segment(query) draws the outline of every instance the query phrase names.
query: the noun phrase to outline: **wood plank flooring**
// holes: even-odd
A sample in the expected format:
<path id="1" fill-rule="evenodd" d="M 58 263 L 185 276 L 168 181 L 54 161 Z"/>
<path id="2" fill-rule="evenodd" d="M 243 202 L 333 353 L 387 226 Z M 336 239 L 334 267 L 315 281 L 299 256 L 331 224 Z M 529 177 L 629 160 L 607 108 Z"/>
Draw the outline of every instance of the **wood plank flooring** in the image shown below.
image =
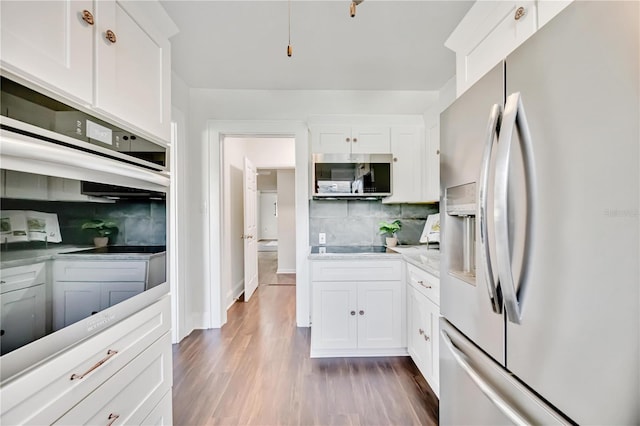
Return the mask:
<path id="1" fill-rule="evenodd" d="M 438 421 L 438 401 L 409 357 L 309 359 L 310 329 L 295 327 L 295 286 L 260 286 L 248 303 L 236 302 L 228 312 L 228 323 L 220 330 L 196 330 L 174 348 L 173 420 L 175 425 L 435 425 Z"/>
<path id="2" fill-rule="evenodd" d="M 296 285 L 296 274 L 285 273 L 277 274 L 277 270 L 278 252 L 258 252 L 259 285 Z"/>

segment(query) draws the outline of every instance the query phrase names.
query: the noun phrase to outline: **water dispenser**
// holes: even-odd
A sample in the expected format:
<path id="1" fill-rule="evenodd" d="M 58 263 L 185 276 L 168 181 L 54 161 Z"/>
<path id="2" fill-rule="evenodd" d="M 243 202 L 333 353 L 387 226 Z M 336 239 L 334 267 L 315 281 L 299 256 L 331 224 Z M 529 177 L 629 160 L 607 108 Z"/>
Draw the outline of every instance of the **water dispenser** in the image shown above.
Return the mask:
<path id="1" fill-rule="evenodd" d="M 449 269 L 448 273 L 474 286 L 476 281 L 475 248 L 476 243 L 475 234 L 475 227 L 477 206 L 476 199 L 476 182 L 446 188 L 445 196 L 446 202 L 446 213 L 448 217 L 447 240 L 449 256 Z"/>

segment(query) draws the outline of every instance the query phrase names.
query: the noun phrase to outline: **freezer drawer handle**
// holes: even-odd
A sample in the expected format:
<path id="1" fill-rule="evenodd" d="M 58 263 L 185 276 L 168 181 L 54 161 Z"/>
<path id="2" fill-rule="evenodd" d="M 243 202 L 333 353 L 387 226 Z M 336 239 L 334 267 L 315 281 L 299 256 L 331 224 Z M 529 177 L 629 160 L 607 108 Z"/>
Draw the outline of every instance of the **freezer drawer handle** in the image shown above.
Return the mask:
<path id="1" fill-rule="evenodd" d="M 447 348 L 451 353 L 457 363 L 497 408 L 516 425 L 529 425 L 530 423 L 516 410 L 495 391 L 465 359 L 465 355 L 459 350 L 455 346 L 451 339 L 445 330 L 441 330 L 442 340 Z"/>
<path id="2" fill-rule="evenodd" d="M 509 321 L 516 324 L 520 324 L 522 319 L 522 304 L 525 297 L 528 281 L 527 277 L 529 264 L 525 261 L 522 266 L 521 274 L 518 279 L 519 285 L 517 290 L 513 276 L 511 252 L 509 245 L 510 237 L 508 211 L 509 164 L 514 132 L 517 125 L 519 138 L 521 145 L 525 177 L 527 210 L 526 215 L 526 230 L 524 246 L 524 259 L 528 259 L 533 247 L 533 227 L 535 223 L 535 213 L 536 179 L 531 136 L 520 93 L 516 92 L 510 95 L 507 99 L 498 142 L 498 149 L 496 157 L 494 207 L 496 247 L 496 254 L 500 284 Z"/>
<path id="3" fill-rule="evenodd" d="M 499 286 L 494 277 L 493 263 L 489 246 L 488 235 L 487 215 L 488 205 L 489 171 L 492 152 L 499 135 L 499 130 L 502 112 L 500 104 L 494 104 L 491 109 L 486 133 L 485 146 L 481 166 L 480 182 L 477 195 L 479 209 L 478 213 L 479 231 L 479 244 L 480 248 L 479 252 L 484 273 L 484 278 L 486 283 L 490 301 L 493 311 L 498 314 L 502 314 L 502 295 Z"/>

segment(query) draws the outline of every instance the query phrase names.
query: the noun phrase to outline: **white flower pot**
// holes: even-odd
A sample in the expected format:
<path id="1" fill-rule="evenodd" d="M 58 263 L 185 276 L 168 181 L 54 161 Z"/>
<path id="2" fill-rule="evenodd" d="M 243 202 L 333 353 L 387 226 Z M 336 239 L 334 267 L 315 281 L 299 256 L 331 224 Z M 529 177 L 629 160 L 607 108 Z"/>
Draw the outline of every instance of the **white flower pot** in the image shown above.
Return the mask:
<path id="1" fill-rule="evenodd" d="M 394 247 L 396 246 L 398 241 L 396 237 L 387 237 L 386 240 L 386 246 L 389 247 Z"/>
<path id="2" fill-rule="evenodd" d="M 96 237 L 93 239 L 95 247 L 104 247 L 108 245 L 108 241 L 109 237 Z"/>

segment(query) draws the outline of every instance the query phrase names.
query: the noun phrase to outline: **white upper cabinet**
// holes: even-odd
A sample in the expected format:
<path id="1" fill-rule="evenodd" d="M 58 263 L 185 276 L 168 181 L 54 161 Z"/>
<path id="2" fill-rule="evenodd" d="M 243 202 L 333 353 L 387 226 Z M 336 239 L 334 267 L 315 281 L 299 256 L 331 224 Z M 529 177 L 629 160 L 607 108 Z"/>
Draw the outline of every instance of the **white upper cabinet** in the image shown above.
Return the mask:
<path id="1" fill-rule="evenodd" d="M 457 95 L 459 96 L 475 83 L 479 79 L 569 4 L 571 0 L 524 0 L 520 1 L 506 0 L 490 0 L 486 1 L 476 1 L 457 27 L 444 44 L 456 53 L 456 73 Z"/>
<path id="2" fill-rule="evenodd" d="M 390 132 L 389 126 L 359 126 L 337 125 L 327 125 L 312 128 L 312 153 L 382 154 L 391 153 Z"/>
<path id="3" fill-rule="evenodd" d="M 58 91 L 78 102 L 91 103 L 93 86 L 93 26 L 83 19 L 83 11 L 87 11 L 93 17 L 93 1 L 89 0 L 79 1 L 60 0 L 56 1 L 4 1 L 0 4 L 1 26 L 1 66 L 10 72 L 24 77 L 35 83 Z M 88 14 L 86 20 L 92 21 Z"/>
<path id="4" fill-rule="evenodd" d="M 168 39 L 174 28 L 158 28 L 149 11 L 163 10 L 157 2 L 132 2 L 108 0 L 85 1 L 54 0 L 50 1 L 8 1 L 0 3 L 2 28 L 1 32 L 2 46 L 1 64 L 4 72 L 21 83 L 34 86 L 80 109 L 95 112 L 97 116 L 108 119 L 149 139 L 168 141 L 170 137 L 170 46 Z"/>
<path id="5" fill-rule="evenodd" d="M 95 107 L 116 118 L 131 117 L 135 119 L 134 125 L 168 141 L 170 137 L 170 41 L 158 34 L 153 27 L 140 25 L 132 14 L 133 10 L 125 2 L 97 1 L 96 6 L 96 13 L 99 18 L 96 27 Z"/>
<path id="6" fill-rule="evenodd" d="M 422 198 L 423 183 L 421 179 L 425 165 L 424 158 L 424 129 L 419 126 L 396 126 L 392 128 L 391 147 L 393 155 L 392 174 L 392 195 L 384 200 L 385 203 L 420 202 Z"/>

